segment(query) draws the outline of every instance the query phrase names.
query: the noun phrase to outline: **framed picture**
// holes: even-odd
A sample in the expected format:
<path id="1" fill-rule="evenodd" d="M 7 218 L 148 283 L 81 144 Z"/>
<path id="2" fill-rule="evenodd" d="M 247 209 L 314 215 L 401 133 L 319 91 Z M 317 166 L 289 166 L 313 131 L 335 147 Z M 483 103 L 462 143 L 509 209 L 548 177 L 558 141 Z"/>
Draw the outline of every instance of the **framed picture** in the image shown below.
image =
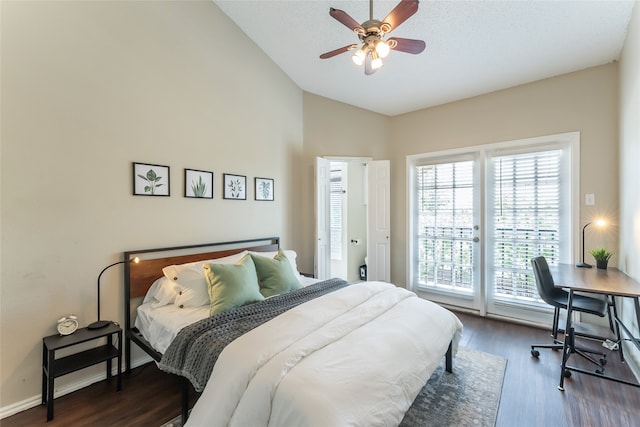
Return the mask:
<path id="1" fill-rule="evenodd" d="M 213 199 L 213 172 L 189 169 L 185 169 L 185 191 L 184 196 L 190 198 L 204 198 Z"/>
<path id="2" fill-rule="evenodd" d="M 269 178 L 265 178 L 255 177 L 255 200 L 260 201 L 274 201 L 274 180 Z"/>
<path id="3" fill-rule="evenodd" d="M 223 180 L 224 184 L 223 197 L 225 199 L 246 200 L 246 176 L 237 175 L 231 174 L 223 174 Z"/>
<path id="4" fill-rule="evenodd" d="M 156 196 L 170 196 L 170 170 L 169 166 L 165 166 L 152 164 L 138 163 L 133 162 L 133 195 Z"/>

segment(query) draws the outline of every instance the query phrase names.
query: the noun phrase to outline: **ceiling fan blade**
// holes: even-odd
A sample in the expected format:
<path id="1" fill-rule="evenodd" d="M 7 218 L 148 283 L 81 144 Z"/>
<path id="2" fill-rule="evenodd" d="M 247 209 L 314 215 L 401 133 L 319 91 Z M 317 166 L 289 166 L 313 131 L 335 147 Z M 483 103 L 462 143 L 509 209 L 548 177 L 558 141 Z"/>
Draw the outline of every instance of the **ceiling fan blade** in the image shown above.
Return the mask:
<path id="1" fill-rule="evenodd" d="M 344 25 L 353 31 L 359 34 L 364 34 L 364 30 L 360 24 L 351 17 L 345 12 L 341 10 L 333 8 L 330 8 L 330 15 Z"/>
<path id="2" fill-rule="evenodd" d="M 387 24 L 390 28 L 384 32 L 388 34 L 400 25 L 410 17 L 417 12 L 419 0 L 401 0 L 398 4 L 387 16 L 383 21 L 382 25 Z"/>
<path id="3" fill-rule="evenodd" d="M 364 68 L 365 75 L 370 75 L 376 72 L 376 69 L 373 69 L 372 64 L 372 60 L 371 55 L 367 55 L 365 59 Z"/>
<path id="4" fill-rule="evenodd" d="M 325 53 L 321 55 L 320 54 L 320 59 L 327 59 L 332 57 L 343 53 L 353 49 L 357 48 L 358 44 L 351 44 Z"/>
<path id="5" fill-rule="evenodd" d="M 390 44 L 389 45 L 392 50 L 400 51 L 413 54 L 418 54 L 424 51 L 426 44 L 423 40 L 419 40 L 402 38 L 390 38 L 386 41 Z"/>

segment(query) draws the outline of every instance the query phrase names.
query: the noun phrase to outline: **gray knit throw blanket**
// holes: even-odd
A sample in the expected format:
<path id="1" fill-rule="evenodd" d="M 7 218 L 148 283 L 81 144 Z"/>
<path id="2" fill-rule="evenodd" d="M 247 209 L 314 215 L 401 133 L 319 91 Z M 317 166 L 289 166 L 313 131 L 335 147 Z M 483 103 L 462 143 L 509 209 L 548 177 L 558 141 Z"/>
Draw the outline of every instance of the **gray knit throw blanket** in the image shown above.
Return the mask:
<path id="1" fill-rule="evenodd" d="M 219 313 L 183 328 L 178 334 L 162 357 L 158 365 L 161 370 L 182 376 L 190 380 L 196 391 L 200 392 L 204 389 L 219 355 L 226 346 L 238 337 L 284 312 L 305 302 L 334 291 L 346 287 L 348 283 L 340 279 L 330 279 L 312 285 L 225 312 Z"/>

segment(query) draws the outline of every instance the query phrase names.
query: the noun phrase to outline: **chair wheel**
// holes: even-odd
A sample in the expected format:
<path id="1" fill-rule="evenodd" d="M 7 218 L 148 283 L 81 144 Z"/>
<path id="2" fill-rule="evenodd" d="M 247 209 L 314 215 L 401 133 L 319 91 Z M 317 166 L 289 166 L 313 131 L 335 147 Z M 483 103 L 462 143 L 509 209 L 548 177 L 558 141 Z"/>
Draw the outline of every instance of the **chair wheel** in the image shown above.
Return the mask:
<path id="1" fill-rule="evenodd" d="M 531 355 L 536 358 L 538 358 L 540 354 L 541 353 L 537 350 L 532 349 L 531 351 Z"/>
<path id="2" fill-rule="evenodd" d="M 602 358 L 599 360 L 601 365 L 604 366 L 607 364 L 607 360 L 606 358 Z"/>
<path id="3" fill-rule="evenodd" d="M 565 369 L 563 373 L 563 376 L 566 378 L 570 378 L 571 376 L 572 375 L 570 370 Z"/>

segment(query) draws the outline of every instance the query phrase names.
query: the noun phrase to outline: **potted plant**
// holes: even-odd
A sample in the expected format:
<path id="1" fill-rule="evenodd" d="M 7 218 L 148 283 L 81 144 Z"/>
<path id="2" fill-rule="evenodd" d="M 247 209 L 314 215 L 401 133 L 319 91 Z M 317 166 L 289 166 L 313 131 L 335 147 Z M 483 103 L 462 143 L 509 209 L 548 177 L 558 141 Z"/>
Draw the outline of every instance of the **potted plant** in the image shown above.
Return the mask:
<path id="1" fill-rule="evenodd" d="M 608 262 L 611 257 L 614 254 L 603 247 L 599 247 L 594 249 L 590 250 L 591 255 L 593 256 L 596 261 L 597 268 L 602 269 L 607 269 Z"/>

